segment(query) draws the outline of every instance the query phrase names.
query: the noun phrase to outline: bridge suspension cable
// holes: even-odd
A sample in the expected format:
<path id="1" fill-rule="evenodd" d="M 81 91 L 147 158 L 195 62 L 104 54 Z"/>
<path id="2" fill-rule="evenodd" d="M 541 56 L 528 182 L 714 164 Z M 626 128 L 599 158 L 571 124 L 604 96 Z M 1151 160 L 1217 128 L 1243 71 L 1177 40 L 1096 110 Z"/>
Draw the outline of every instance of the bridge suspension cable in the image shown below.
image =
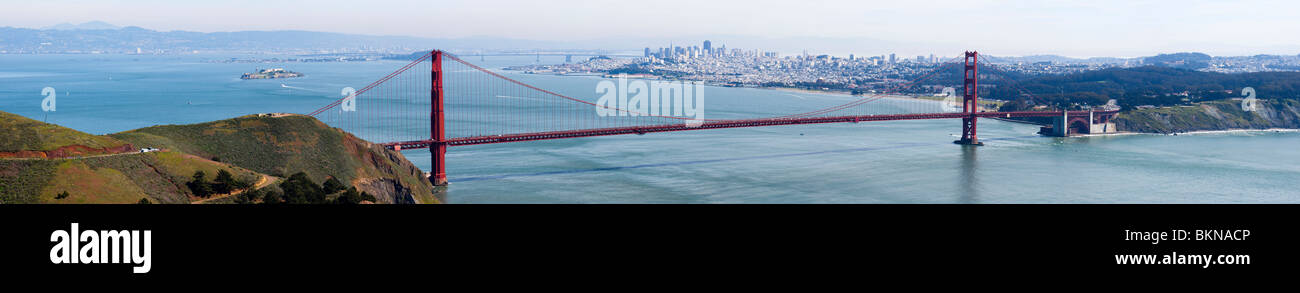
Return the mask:
<path id="1" fill-rule="evenodd" d="M 870 109 L 860 106 L 877 101 L 925 82 L 956 63 L 956 57 L 908 81 L 896 83 L 888 89 L 843 104 L 796 114 L 762 117 L 741 117 L 726 119 L 680 116 L 683 106 L 680 97 L 672 102 L 676 108 L 668 109 L 669 100 L 665 99 L 659 106 L 654 101 L 629 108 L 627 103 L 602 104 L 534 86 L 519 79 L 474 64 L 448 53 L 438 52 L 447 62 L 438 62 L 445 94 L 446 132 L 448 138 L 471 137 L 562 131 L 580 129 L 621 128 L 631 127 L 760 119 L 791 119 L 851 112 L 858 115 L 912 113 L 928 111 L 939 112 L 937 104 L 929 101 L 897 101 L 895 105 L 883 105 Z M 429 116 L 430 70 L 412 70 L 432 65 L 434 51 L 419 57 L 380 79 L 309 113 L 330 125 L 341 127 L 367 140 L 386 142 L 428 139 L 420 135 L 428 132 L 430 126 L 420 120 Z M 688 95 L 701 84 L 688 82 L 667 90 L 664 94 Z M 552 77 L 537 75 L 521 75 L 517 78 L 546 79 Z M 599 109 L 607 110 L 605 118 L 594 114 Z M 654 88 L 639 88 L 632 92 L 662 90 Z M 619 84 L 617 88 L 627 88 L 628 84 Z"/>
<path id="2" fill-rule="evenodd" d="M 432 152 L 433 167 L 431 179 L 435 184 L 446 184 L 445 155 L 447 147 L 467 145 L 674 131 L 826 123 L 928 119 L 963 119 L 974 143 L 975 119 L 981 117 L 1044 117 L 1062 115 L 1058 112 L 983 112 L 972 110 L 970 98 L 964 112 L 951 111 L 938 102 L 915 98 L 888 98 L 923 84 L 960 63 L 965 64 L 964 83 L 970 89 L 979 63 L 971 51 L 904 82 L 895 82 L 888 89 L 840 104 L 795 114 L 772 116 L 766 112 L 741 109 L 723 109 L 725 119 L 702 117 L 702 82 L 632 80 L 624 78 L 598 80 L 595 93 L 601 97 L 595 101 L 565 95 L 560 92 L 590 92 L 592 79 L 558 78 L 553 76 L 503 73 L 482 67 L 441 51 L 431 51 L 360 89 L 344 88 L 337 99 L 308 114 L 329 125 L 343 129 L 365 140 L 377 142 L 394 149 L 427 148 Z M 810 101 L 791 104 L 792 109 L 817 107 Z M 525 81 L 547 82 L 554 90 L 540 88 Z M 1092 112 L 1070 113 L 1065 116 L 1091 116 Z M 1112 111 L 1098 113 L 1111 116 Z"/>

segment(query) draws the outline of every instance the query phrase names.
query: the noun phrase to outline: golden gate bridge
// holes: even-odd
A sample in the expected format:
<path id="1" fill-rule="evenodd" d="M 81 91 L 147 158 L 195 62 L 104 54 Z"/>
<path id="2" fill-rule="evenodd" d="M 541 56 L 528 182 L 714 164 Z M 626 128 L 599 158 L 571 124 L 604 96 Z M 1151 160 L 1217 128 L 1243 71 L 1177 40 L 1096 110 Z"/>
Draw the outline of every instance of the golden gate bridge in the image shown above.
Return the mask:
<path id="1" fill-rule="evenodd" d="M 394 150 L 429 149 L 433 157 L 429 180 L 435 185 L 447 185 L 445 154 L 449 147 L 616 135 L 733 128 L 830 123 L 939 119 L 962 119 L 961 135 L 956 144 L 977 146 L 983 144 L 978 138 L 978 119 L 983 118 L 1056 117 L 1066 120 L 1063 124 L 1108 122 L 1118 111 L 981 111 L 979 105 L 979 59 L 977 51 L 965 52 L 959 61 L 947 62 L 911 81 L 899 84 L 881 93 L 868 95 L 850 102 L 813 111 L 779 116 L 729 119 L 701 119 L 663 115 L 653 112 L 599 104 L 540 88 L 475 65 L 449 53 L 434 50 L 347 96 L 306 114 Z M 934 111 L 922 107 L 901 113 L 883 113 L 867 106 L 903 89 L 919 84 L 954 65 L 964 66 L 960 112 Z M 595 114 L 596 106 L 621 113 L 617 116 L 602 117 Z M 406 117 L 427 117 L 428 121 L 412 121 Z"/>

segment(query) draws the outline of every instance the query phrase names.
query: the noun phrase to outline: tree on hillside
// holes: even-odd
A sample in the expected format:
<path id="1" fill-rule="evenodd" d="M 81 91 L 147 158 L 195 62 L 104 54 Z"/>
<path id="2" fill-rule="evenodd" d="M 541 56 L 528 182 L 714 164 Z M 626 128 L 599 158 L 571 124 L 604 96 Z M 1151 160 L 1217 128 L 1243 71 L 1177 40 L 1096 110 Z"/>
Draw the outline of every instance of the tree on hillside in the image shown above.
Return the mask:
<path id="1" fill-rule="evenodd" d="M 334 177 L 330 177 L 323 185 L 323 190 L 325 194 L 332 194 L 344 190 L 348 188 L 340 182 Z"/>
<path id="2" fill-rule="evenodd" d="M 245 190 L 236 196 L 234 202 L 237 204 L 251 204 L 255 202 L 255 201 L 264 197 L 264 191 L 260 189 L 255 190 Z"/>
<path id="3" fill-rule="evenodd" d="M 263 204 L 277 204 L 281 203 L 282 199 L 282 195 L 272 191 L 268 191 L 270 192 L 266 192 L 262 198 Z"/>
<path id="4" fill-rule="evenodd" d="M 252 181 L 248 180 L 240 180 L 236 179 L 231 183 L 232 185 L 231 189 L 234 190 L 245 190 L 250 188 L 254 186 L 254 182 L 253 184 Z"/>
<path id="5" fill-rule="evenodd" d="M 212 195 L 214 191 L 211 183 L 206 180 L 206 174 L 202 171 L 196 171 L 192 177 L 192 181 L 186 184 L 187 186 L 195 196 L 202 197 L 207 197 Z"/>
<path id="6" fill-rule="evenodd" d="M 284 192 L 284 197 L 287 203 L 296 204 L 319 204 L 326 203 L 326 195 L 321 187 L 315 183 L 303 172 L 299 172 L 292 175 L 279 185 Z"/>
<path id="7" fill-rule="evenodd" d="M 346 191 L 333 201 L 333 203 L 338 204 L 358 204 L 364 201 L 376 202 L 377 201 L 375 197 L 367 193 L 363 192 L 358 192 L 355 187 L 350 187 Z"/>
<path id="8" fill-rule="evenodd" d="M 225 194 L 230 192 L 234 190 L 235 180 L 230 172 L 229 172 L 224 169 L 220 169 L 217 174 L 213 182 L 213 189 L 216 193 L 221 194 Z"/>

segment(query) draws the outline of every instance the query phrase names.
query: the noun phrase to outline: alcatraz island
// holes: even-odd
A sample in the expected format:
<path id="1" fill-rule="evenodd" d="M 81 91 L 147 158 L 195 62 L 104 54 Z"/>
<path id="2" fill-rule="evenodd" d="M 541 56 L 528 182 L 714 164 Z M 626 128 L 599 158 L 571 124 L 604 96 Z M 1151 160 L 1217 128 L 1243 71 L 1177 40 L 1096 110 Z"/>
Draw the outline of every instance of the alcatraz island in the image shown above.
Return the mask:
<path id="1" fill-rule="evenodd" d="M 240 78 L 245 80 L 252 79 L 267 79 L 290 78 L 300 77 L 304 76 L 302 73 L 286 70 L 282 68 L 273 68 L 269 69 L 259 69 L 254 73 L 244 73 Z"/>

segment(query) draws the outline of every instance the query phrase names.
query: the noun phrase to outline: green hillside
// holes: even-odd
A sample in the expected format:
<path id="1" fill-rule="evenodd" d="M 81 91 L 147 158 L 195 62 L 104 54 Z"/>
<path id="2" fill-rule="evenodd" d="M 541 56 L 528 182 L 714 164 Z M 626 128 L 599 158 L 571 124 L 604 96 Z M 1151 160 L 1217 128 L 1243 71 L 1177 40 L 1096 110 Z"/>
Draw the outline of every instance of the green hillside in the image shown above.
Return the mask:
<path id="1" fill-rule="evenodd" d="M 397 152 L 366 142 L 340 130 L 330 127 L 311 117 L 299 115 L 251 115 L 230 119 L 197 124 L 156 126 L 108 135 L 139 146 L 171 149 L 279 177 L 285 177 L 297 172 L 305 172 L 314 182 L 324 182 L 331 176 L 376 196 L 382 202 L 407 203 L 430 203 L 437 202 L 432 193 L 433 188 L 423 177 L 423 173 Z"/>
<path id="2" fill-rule="evenodd" d="M 153 203 L 188 203 L 196 198 L 185 184 L 196 171 L 213 174 L 224 169 L 240 180 L 258 180 L 263 174 L 194 156 L 170 151 L 142 153 L 126 142 L 107 136 L 98 136 L 4 112 L 0 112 L 0 156 L 0 203 L 137 203 L 143 199 Z"/>
<path id="3" fill-rule="evenodd" d="M 188 203 L 197 199 L 185 184 L 197 170 L 214 175 L 220 170 L 225 170 L 240 180 L 253 183 L 261 178 L 261 174 L 242 168 L 232 166 L 177 152 L 152 152 L 148 153 L 128 153 L 116 155 L 61 159 L 0 159 L 0 203 L 8 204 L 17 203 L 137 203 L 143 198 L 152 203 Z M 64 192 L 68 196 L 59 198 Z"/>
<path id="4" fill-rule="evenodd" d="M 303 172 L 316 182 L 326 182 L 330 177 L 371 195 L 380 203 L 437 203 L 432 187 L 422 176 L 422 172 L 398 153 L 364 141 L 305 116 L 249 116 L 200 124 L 159 126 L 104 136 L 96 136 L 6 113 L 0 111 L 0 123 L 4 128 L 3 137 L 8 156 L 0 156 L 0 204 L 25 203 L 135 203 L 145 201 L 152 203 L 233 203 L 235 191 L 204 197 L 196 196 L 190 184 L 198 171 L 213 179 L 221 170 L 230 173 L 233 180 L 247 183 L 256 189 L 277 190 L 285 175 Z M 133 146 L 163 149 L 156 152 L 139 153 Z M 97 149 L 101 152 L 84 152 Z"/>
<path id="5" fill-rule="evenodd" d="M 233 174 L 235 178 L 249 182 L 256 182 L 263 175 L 246 169 L 210 161 L 197 157 L 176 152 L 150 152 L 70 159 L 40 160 L 0 160 L 0 203 L 136 203 L 145 197 L 152 203 L 188 203 L 197 199 L 185 184 L 197 170 L 214 175 L 220 170 L 225 170 Z M 67 192 L 68 197 L 58 199 L 58 194 Z"/>
<path id="6" fill-rule="evenodd" d="M 0 112 L 0 158 L 11 157 L 39 157 L 46 153 L 53 153 L 57 150 L 63 149 L 65 153 L 70 155 L 112 153 L 104 150 L 114 148 L 129 149 L 125 142 L 110 137 L 92 135 L 56 125 L 49 124 L 10 113 Z"/>

